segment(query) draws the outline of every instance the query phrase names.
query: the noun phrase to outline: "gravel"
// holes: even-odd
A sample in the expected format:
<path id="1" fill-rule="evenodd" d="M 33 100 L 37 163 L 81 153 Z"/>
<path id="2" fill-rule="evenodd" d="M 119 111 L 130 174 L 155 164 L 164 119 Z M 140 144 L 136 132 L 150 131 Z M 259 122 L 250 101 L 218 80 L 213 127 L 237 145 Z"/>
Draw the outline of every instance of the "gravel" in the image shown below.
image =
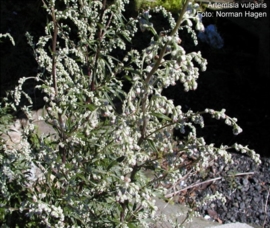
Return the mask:
<path id="1" fill-rule="evenodd" d="M 197 182 L 198 185 L 180 193 L 180 194 L 174 199 L 180 203 L 186 203 L 198 211 L 205 217 L 209 217 L 221 223 L 227 223 L 238 222 L 251 224 L 266 228 L 270 228 L 270 158 L 261 158 L 263 164 L 257 166 L 254 161 L 250 158 L 241 154 L 232 154 L 234 160 L 234 164 L 225 164 L 223 159 L 219 159 L 215 166 L 210 167 L 207 171 L 200 175 L 197 174 L 188 178 L 186 185 L 188 186 Z M 220 200 L 216 200 L 199 207 L 195 206 L 195 202 L 201 202 L 206 195 L 213 195 L 217 192 L 221 193 L 226 197 L 226 202 L 224 205 Z M 204 182 L 204 184 L 200 184 L 198 183 Z M 215 181 L 210 180 L 215 179 Z"/>

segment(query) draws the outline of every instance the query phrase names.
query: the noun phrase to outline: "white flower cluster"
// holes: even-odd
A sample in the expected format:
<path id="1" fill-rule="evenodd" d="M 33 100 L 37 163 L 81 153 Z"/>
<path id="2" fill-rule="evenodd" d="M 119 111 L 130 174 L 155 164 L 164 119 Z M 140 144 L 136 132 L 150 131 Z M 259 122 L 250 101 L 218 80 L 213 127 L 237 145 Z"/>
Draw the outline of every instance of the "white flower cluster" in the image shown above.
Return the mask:
<path id="1" fill-rule="evenodd" d="M 163 17 L 167 19 L 170 26 L 171 29 L 172 27 L 172 29 L 176 26 L 176 22 L 174 17 L 173 16 L 171 12 L 167 11 L 164 7 L 160 6 L 157 7 L 153 9 L 154 10 L 152 11 L 157 13 L 161 12 L 163 16 Z M 178 32 L 177 31 L 176 36 L 178 36 Z"/>
<path id="2" fill-rule="evenodd" d="M 55 226 L 60 227 L 65 227 L 64 219 L 65 217 L 62 208 L 58 206 L 58 207 L 44 202 L 43 203 L 41 199 L 45 197 L 44 196 L 43 194 L 40 194 L 38 199 L 34 194 L 33 199 L 33 203 L 27 203 L 30 205 L 27 205 L 29 208 L 27 215 L 27 216 L 32 217 L 36 216 L 40 218 L 42 222 L 40 223 L 51 228 L 50 217 L 57 219 L 57 224 L 56 222 Z"/>
<path id="3" fill-rule="evenodd" d="M 248 148 L 248 146 L 244 146 L 240 144 L 236 143 L 232 146 L 234 147 L 236 151 L 240 151 L 241 153 L 245 153 L 249 155 L 257 164 L 260 164 L 261 163 L 260 156 L 260 155 L 255 152 L 255 151 Z"/>
<path id="4" fill-rule="evenodd" d="M 192 21 L 189 19 L 192 19 L 196 24 L 196 30 L 200 31 L 204 31 L 204 26 L 202 22 L 202 17 L 200 13 L 198 13 L 200 6 L 198 3 L 192 4 L 194 3 L 189 2 L 186 12 L 184 15 L 184 19 L 182 20 L 186 21 L 187 24 L 190 28 L 193 24 Z"/>
<path id="5" fill-rule="evenodd" d="M 169 61 L 162 60 L 160 68 L 155 73 L 159 76 L 154 79 L 154 81 L 158 84 L 160 88 L 166 88 L 171 85 L 175 85 L 176 81 L 180 80 L 184 84 L 185 91 L 194 90 L 197 88 L 197 81 L 199 74 L 199 70 L 192 61 L 195 60 L 200 66 L 202 71 L 206 70 L 207 61 L 203 59 L 200 52 L 197 53 L 193 52 L 187 54 L 184 49 L 181 45 L 181 40 L 179 37 L 177 31 L 173 36 L 167 35 L 169 31 L 162 31 L 158 37 L 156 30 L 155 32 L 152 24 L 149 22 L 144 24 L 144 28 L 147 24 L 147 28 L 152 31 L 154 35 L 159 38 L 152 39 L 150 44 L 143 52 L 143 61 L 147 62 L 146 73 L 150 72 L 156 61 L 159 57 L 158 55 L 159 51 L 166 45 L 166 52 L 165 56 L 171 55 Z M 187 27 L 192 30 L 191 27 L 191 19 L 195 20 L 197 24 L 202 22 L 196 17 L 198 17 L 195 11 L 191 13 L 186 13 L 183 20 L 188 22 Z M 171 29 L 173 29 L 175 25 L 175 21 L 169 14 L 167 15 L 170 20 Z M 149 20 L 148 11 L 142 13 L 141 17 Z M 155 10 L 159 11 L 163 9 L 159 8 Z M 150 84 L 153 84 L 153 80 L 152 78 L 152 83 L 150 80 Z"/>
<path id="6" fill-rule="evenodd" d="M 200 207 L 208 204 L 214 201 L 220 200 L 218 201 L 221 201 L 224 205 L 226 202 L 226 197 L 222 194 L 217 191 L 212 195 L 207 194 L 204 199 L 200 202 L 198 202 L 196 203 L 198 207 Z"/>
<path id="7" fill-rule="evenodd" d="M 207 109 L 209 108 L 205 109 L 205 113 L 209 113 L 212 117 L 219 120 L 220 119 L 224 119 L 226 124 L 233 127 L 233 134 L 236 135 L 240 134 L 243 130 L 241 128 L 237 123 L 237 119 L 236 118 L 232 118 L 226 115 L 225 112 L 227 110 L 223 109 L 221 111 L 217 111 L 212 109 Z"/>

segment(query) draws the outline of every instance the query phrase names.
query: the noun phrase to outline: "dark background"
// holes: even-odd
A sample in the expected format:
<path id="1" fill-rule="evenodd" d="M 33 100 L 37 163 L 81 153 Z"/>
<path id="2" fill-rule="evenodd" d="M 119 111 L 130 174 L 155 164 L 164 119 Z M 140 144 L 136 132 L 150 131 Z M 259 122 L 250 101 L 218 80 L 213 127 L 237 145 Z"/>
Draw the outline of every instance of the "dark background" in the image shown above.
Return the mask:
<path id="1" fill-rule="evenodd" d="M 200 50 L 202 54 L 208 61 L 208 70 L 200 74 L 198 90 L 187 93 L 183 92 L 182 86 L 179 84 L 164 91 L 165 95 L 174 100 L 175 104 L 180 104 L 186 110 L 191 109 L 195 111 L 203 110 L 206 108 L 212 108 L 217 110 L 226 109 L 228 115 L 238 118 L 239 124 L 243 129 L 243 133 L 237 136 L 232 135 L 232 129 L 224 124 L 223 122 L 206 117 L 205 128 L 198 133 L 203 135 L 208 143 L 213 142 L 217 144 L 231 144 L 236 142 L 248 145 L 258 153 L 264 156 L 270 156 L 270 150 L 269 87 L 269 18 L 257 19 L 244 18 L 240 19 L 218 18 L 204 19 L 205 25 L 212 23 L 216 25 L 220 34 L 224 40 L 224 47 L 221 49 L 213 49 L 208 44 L 200 43 L 195 49 Z M 40 36 L 44 34 L 44 28 L 46 24 L 46 15 L 42 7 L 42 1 L 33 0 L 23 1 L 14 0 L 10 1 L 1 0 L 1 23 L 0 32 L 3 33 L 9 32 L 14 38 L 16 45 L 15 47 L 6 39 L 2 40 L 0 46 L 1 57 L 0 61 L 1 73 L 1 97 L 5 96 L 5 91 L 14 88 L 18 79 L 23 76 L 34 76 L 37 72 L 37 66 L 30 47 L 27 43 L 24 32 L 29 31 L 36 39 Z M 146 35 L 141 33 L 140 36 Z"/>

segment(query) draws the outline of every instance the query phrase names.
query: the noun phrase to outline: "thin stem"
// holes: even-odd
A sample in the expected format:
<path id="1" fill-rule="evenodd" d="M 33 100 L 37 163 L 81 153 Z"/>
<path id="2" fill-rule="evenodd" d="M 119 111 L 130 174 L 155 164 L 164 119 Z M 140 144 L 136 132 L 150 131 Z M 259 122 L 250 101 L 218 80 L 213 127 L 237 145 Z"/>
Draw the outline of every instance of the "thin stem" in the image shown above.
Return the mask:
<path id="1" fill-rule="evenodd" d="M 201 182 L 191 185 L 187 187 L 174 192 L 169 194 L 165 195 L 165 198 L 170 198 L 181 192 L 189 189 L 195 187 L 208 183 L 216 181 L 221 179 L 224 177 L 218 177 L 216 178 L 215 178 Z M 233 175 L 228 175 L 231 176 L 235 177 L 237 176 L 250 175 L 254 175 L 254 172 L 248 172 L 244 173 L 240 173 Z"/>
<path id="2" fill-rule="evenodd" d="M 123 222 L 124 222 L 125 218 L 125 214 L 128 201 L 123 202 L 125 203 L 121 203 L 122 210 L 120 214 L 120 221 Z"/>
<path id="3" fill-rule="evenodd" d="M 138 208 L 134 210 L 132 214 L 131 214 L 127 220 L 129 222 L 133 220 L 131 219 L 134 219 L 136 215 L 136 213 L 137 213 L 144 208 L 142 207 L 144 206 L 140 205 L 137 207 Z"/>
<path id="4" fill-rule="evenodd" d="M 94 66 L 93 69 L 97 69 L 98 65 L 98 60 L 100 57 L 101 47 L 101 43 L 104 37 L 105 33 L 110 25 L 113 17 L 112 13 L 104 30 L 101 27 L 98 33 L 98 45 L 94 60 L 92 64 Z M 89 80 L 91 77 L 90 90 L 91 91 L 95 91 L 96 89 L 96 73 L 97 72 L 93 71 L 93 74 L 89 63 L 88 65 L 88 72 Z M 100 14 L 99 23 L 101 23 L 104 15 L 105 9 L 106 11 L 107 1 L 105 0 L 103 2 L 103 6 L 102 11 Z M 89 58 L 87 57 L 86 57 L 87 59 Z M 88 60 L 87 61 L 88 63 Z"/>
<path id="5" fill-rule="evenodd" d="M 52 6 L 52 18 L 54 26 L 53 36 L 52 43 L 52 73 L 54 88 L 55 92 L 55 96 L 58 100 L 58 89 L 57 85 L 56 66 L 56 49 L 57 41 L 58 29 L 54 6 Z M 64 124 L 63 119 L 61 114 L 58 114 L 58 120 L 60 132 L 60 136 L 65 142 L 65 136 L 63 128 Z M 62 162 L 65 163 L 66 161 L 66 152 L 65 148 L 60 147 L 59 150 L 60 153 L 62 157 Z"/>
<path id="6" fill-rule="evenodd" d="M 270 188 L 269 188 L 266 199 L 264 211 L 265 212 L 265 216 L 263 224 L 263 228 L 266 227 L 267 212 L 268 198 L 269 198 Z"/>
<path id="7" fill-rule="evenodd" d="M 56 74 L 56 50 L 57 38 L 58 30 L 57 23 L 56 19 L 54 5 L 52 8 L 52 16 L 54 27 L 53 35 L 52 46 L 52 72 L 54 88 L 56 97 L 57 97 L 58 93 L 57 83 Z"/>
<path id="8" fill-rule="evenodd" d="M 190 0 L 186 0 L 185 5 L 184 3 L 183 9 L 182 9 L 179 17 L 176 24 L 175 28 L 173 30 L 170 35 L 172 36 L 176 33 L 178 29 L 181 24 L 184 14 L 186 11 L 188 4 Z"/>
<path id="9" fill-rule="evenodd" d="M 168 124 L 163 126 L 159 128 L 145 136 L 145 139 L 149 138 L 150 136 L 158 132 L 167 127 L 174 125 L 176 123 L 170 123 Z"/>

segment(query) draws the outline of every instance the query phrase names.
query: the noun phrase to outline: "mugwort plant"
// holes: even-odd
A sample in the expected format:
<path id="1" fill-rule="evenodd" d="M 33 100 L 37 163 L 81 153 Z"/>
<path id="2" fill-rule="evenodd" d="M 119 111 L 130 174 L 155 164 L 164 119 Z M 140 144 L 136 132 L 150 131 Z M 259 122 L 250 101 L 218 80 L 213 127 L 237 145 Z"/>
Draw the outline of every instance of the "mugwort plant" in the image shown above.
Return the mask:
<path id="1" fill-rule="evenodd" d="M 21 140 L 16 147 L 8 145 L 2 139 L 0 159 L 0 220 L 3 227 L 149 227 L 156 218 L 157 207 L 154 202 L 156 198 L 164 198 L 167 192 L 166 184 L 176 184 L 191 172 L 195 173 L 209 166 L 210 162 L 224 156 L 227 162 L 233 162 L 227 150 L 234 148 L 249 154 L 259 163 L 259 156 L 247 147 L 239 145 L 215 147 L 213 144 L 207 145 L 203 137 L 197 137 L 196 132 L 197 127 L 204 127 L 203 115 L 208 114 L 214 118 L 224 120 L 226 124 L 231 126 L 235 135 L 243 131 L 237 124 L 237 119 L 227 116 L 224 109 L 220 111 L 206 109 L 200 112 L 185 111 L 161 94 L 164 88 L 175 85 L 178 80 L 183 84 L 185 91 L 196 90 L 200 70 L 205 72 L 207 63 L 199 51 L 187 53 L 182 45 L 179 30 L 186 29 L 197 45 L 196 30 L 203 31 L 204 27 L 196 10 L 199 6 L 186 0 L 177 20 L 161 6 L 150 10 L 146 9 L 136 18 L 126 19 L 123 15 L 128 0 L 114 0 L 112 4 L 102 0 L 43 0 L 44 7 L 48 14 L 48 22 L 45 28 L 45 33 L 36 43 L 30 34 L 26 34 L 29 43 L 33 48 L 35 58 L 39 66 L 39 73 L 34 76 L 20 78 L 17 88 L 8 95 L 14 100 L 5 104 L 15 110 L 22 109 L 29 120 L 21 130 Z M 35 89 L 42 91 L 44 102 L 43 115 L 39 116 L 39 121 L 43 121 L 53 129 L 53 134 L 38 134 L 32 116 L 32 99 L 23 89 L 24 82 L 34 79 L 37 83 Z M 148 46 L 142 50 L 131 47 L 134 36 L 146 33 L 151 35 Z M 152 13 L 161 15 L 168 23 L 169 29 L 159 31 L 151 20 Z M 184 160 L 190 157 L 195 158 L 195 162 L 187 169 Z M 178 131 L 185 136 L 181 140 L 174 137 L 173 131 Z M 130 84 L 128 92 L 123 86 L 126 79 Z M 28 100 L 27 104 L 21 103 L 23 96 Z M 121 103 L 120 111 L 116 106 L 117 102 Z M 123 55 L 116 55 L 120 50 Z M 7 130 L 1 133 L 6 134 Z"/>

